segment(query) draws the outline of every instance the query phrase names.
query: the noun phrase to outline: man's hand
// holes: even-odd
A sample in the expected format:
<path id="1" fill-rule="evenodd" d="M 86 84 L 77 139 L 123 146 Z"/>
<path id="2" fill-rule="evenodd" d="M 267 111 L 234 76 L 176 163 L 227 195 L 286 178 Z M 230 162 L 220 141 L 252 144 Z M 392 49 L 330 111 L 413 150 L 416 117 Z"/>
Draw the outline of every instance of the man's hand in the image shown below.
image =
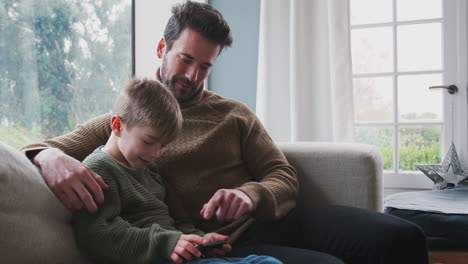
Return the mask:
<path id="1" fill-rule="evenodd" d="M 223 247 L 210 249 L 206 252 L 209 257 L 224 257 L 227 253 L 231 251 L 232 249 L 231 245 L 227 244 L 225 244 L 221 246 Z M 229 237 L 227 236 L 215 233 L 208 233 L 206 234 L 205 234 L 204 238 L 207 242 L 225 241 L 229 239 Z"/>
<path id="2" fill-rule="evenodd" d="M 102 204 L 104 200 L 102 189 L 107 189 L 108 187 L 100 176 L 77 160 L 67 155 L 58 149 L 52 148 L 43 150 L 36 155 L 33 162 L 41 168 L 43 177 L 51 190 L 65 206 L 71 210 L 78 210 L 85 206 L 90 213 L 97 212 L 97 204 Z"/>
<path id="3" fill-rule="evenodd" d="M 231 221 L 236 219 L 245 214 L 250 213 L 253 209 L 253 203 L 251 199 L 243 192 L 238 190 L 232 189 L 219 189 L 213 196 L 203 207 L 200 213 L 203 218 L 207 220 L 212 218 L 215 215 L 218 221 Z"/>
<path id="4" fill-rule="evenodd" d="M 186 235 L 181 235 L 174 248 L 169 258 L 175 263 L 180 264 L 186 261 L 190 261 L 193 256 L 201 257 L 201 253 L 195 246 L 195 244 L 202 244 L 207 243 L 205 239 L 197 235 L 192 234 Z"/>

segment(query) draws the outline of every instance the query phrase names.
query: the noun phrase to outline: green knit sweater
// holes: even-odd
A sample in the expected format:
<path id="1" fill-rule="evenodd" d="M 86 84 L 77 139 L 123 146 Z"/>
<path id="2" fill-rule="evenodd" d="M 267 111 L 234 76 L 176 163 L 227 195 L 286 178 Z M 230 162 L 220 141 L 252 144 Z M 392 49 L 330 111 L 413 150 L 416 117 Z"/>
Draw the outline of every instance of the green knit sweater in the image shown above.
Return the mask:
<path id="1" fill-rule="evenodd" d="M 73 222 L 78 247 L 97 263 L 151 263 L 157 256 L 168 258 L 179 238 L 182 233 L 204 235 L 202 231 L 195 229 L 190 220 L 184 214 L 171 192 L 167 192 L 162 179 L 157 173 L 157 166 L 153 164 L 146 168 L 140 169 L 129 168 L 115 161 L 109 154 L 105 153 L 99 148 L 86 158 L 83 163 L 101 175 L 110 188 L 104 191 L 105 201 L 99 208 L 98 213 L 90 214 L 84 209 L 73 214 Z M 166 205 L 167 201 L 171 204 L 170 208 Z"/>
<path id="2" fill-rule="evenodd" d="M 180 104 L 184 120 L 181 134 L 167 146 L 163 155 L 157 162 L 162 176 L 180 199 L 196 227 L 207 232 L 216 232 L 229 235 L 232 243 L 257 218 L 276 218 L 284 216 L 295 206 L 298 192 L 298 183 L 295 170 L 288 162 L 266 131 L 254 113 L 243 104 L 205 90 L 200 90 L 191 100 Z M 32 144 L 23 148 L 29 156 L 41 149 L 52 147 L 58 148 L 78 160 L 82 160 L 96 148 L 105 144 L 110 135 L 110 114 L 104 114 L 81 125 L 71 133 L 36 144 Z M 244 192 L 253 200 L 254 212 L 250 215 L 242 217 L 232 222 L 219 222 L 215 220 L 206 221 L 200 215 L 201 208 L 212 196 L 220 188 L 234 188 Z M 160 79 L 158 70 L 156 77 Z"/>

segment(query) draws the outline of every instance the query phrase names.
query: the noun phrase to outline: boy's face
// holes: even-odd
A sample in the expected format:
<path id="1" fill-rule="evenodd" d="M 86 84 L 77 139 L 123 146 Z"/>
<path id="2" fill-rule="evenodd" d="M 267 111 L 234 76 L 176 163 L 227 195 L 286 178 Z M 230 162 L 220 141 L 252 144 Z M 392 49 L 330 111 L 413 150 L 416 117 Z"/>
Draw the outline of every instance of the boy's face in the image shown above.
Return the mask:
<path id="1" fill-rule="evenodd" d="M 121 153 L 121 157 L 116 159 L 130 168 L 142 168 L 147 166 L 156 159 L 160 157 L 166 144 L 160 139 L 158 129 L 152 127 L 141 125 L 136 125 L 129 129 L 125 124 L 122 124 L 120 132 L 117 140 L 117 144 Z"/>

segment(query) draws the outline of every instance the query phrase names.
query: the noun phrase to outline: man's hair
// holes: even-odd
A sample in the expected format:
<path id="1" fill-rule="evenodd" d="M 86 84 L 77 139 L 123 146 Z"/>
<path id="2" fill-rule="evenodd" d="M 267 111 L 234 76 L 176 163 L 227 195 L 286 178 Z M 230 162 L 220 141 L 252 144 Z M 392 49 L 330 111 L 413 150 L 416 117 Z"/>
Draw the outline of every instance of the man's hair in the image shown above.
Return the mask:
<path id="1" fill-rule="evenodd" d="M 162 140 L 169 142 L 173 140 L 181 130 L 182 124 L 182 117 L 179 105 L 176 99 L 168 89 L 160 82 L 156 80 L 142 79 L 132 79 L 120 92 L 118 97 L 114 105 L 113 112 L 115 115 L 119 116 L 129 129 L 137 125 L 143 125 L 152 127 L 158 129 Z"/>
<path id="2" fill-rule="evenodd" d="M 164 37 L 166 41 L 168 51 L 171 49 L 174 42 L 179 36 L 181 32 L 184 28 L 188 27 L 201 35 L 207 39 L 221 46 L 220 51 L 221 52 L 225 46 L 230 47 L 232 43 L 232 38 L 229 25 L 223 17 L 221 13 L 208 4 L 188 1 L 184 3 L 176 5 L 172 8 L 172 15 L 169 19 L 164 32 Z"/>

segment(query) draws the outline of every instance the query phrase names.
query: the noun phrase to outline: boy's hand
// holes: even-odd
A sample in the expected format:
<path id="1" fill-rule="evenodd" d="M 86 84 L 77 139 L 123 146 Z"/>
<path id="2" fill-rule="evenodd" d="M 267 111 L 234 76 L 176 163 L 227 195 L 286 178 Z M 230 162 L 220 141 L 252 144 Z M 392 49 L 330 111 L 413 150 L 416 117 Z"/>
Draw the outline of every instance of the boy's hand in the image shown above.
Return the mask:
<path id="1" fill-rule="evenodd" d="M 186 235 L 181 235 L 174 248 L 170 256 L 170 259 L 177 264 L 181 264 L 185 261 L 191 260 L 193 256 L 201 257 L 201 253 L 195 246 L 195 244 L 203 244 L 209 242 L 203 238 L 197 235 L 192 234 Z"/>
<path id="2" fill-rule="evenodd" d="M 232 248 L 230 244 L 225 244 L 221 246 L 223 247 L 215 248 L 207 250 L 207 255 L 210 257 L 223 257 L 229 252 L 233 249 Z M 229 239 L 229 236 L 227 236 L 215 233 L 207 233 L 204 237 L 204 238 L 207 242 L 225 241 Z"/>

